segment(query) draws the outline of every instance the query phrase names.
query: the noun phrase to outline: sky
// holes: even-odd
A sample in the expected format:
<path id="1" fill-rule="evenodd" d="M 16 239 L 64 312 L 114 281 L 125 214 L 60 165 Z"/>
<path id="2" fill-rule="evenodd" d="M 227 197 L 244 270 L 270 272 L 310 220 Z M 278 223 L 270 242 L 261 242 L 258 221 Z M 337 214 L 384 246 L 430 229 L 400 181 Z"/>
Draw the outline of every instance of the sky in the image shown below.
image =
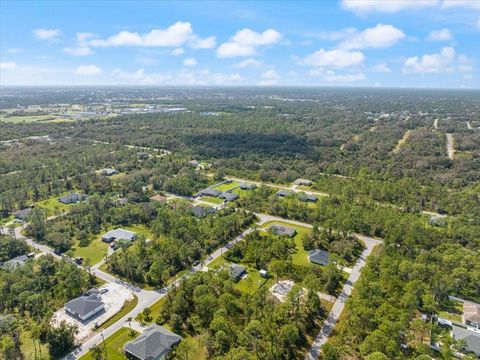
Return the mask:
<path id="1" fill-rule="evenodd" d="M 339 86 L 425 88 L 480 88 L 480 0 L 330 0 L 320 1 L 175 1 L 19 1 L 1 0 L 0 5 L 0 86 L 19 85 L 92 85 L 215 86 Z"/>

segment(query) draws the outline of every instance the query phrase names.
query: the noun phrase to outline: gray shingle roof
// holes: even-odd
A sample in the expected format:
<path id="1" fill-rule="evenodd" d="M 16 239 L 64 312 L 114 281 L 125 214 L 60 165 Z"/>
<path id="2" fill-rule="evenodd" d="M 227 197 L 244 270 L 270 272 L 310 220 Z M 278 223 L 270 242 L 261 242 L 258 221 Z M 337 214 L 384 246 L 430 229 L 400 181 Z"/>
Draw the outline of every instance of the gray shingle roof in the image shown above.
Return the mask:
<path id="1" fill-rule="evenodd" d="M 158 360 L 170 352 L 173 346 L 179 342 L 182 338 L 182 337 L 164 328 L 154 324 L 147 328 L 140 336 L 124 345 L 125 351 L 141 360 Z"/>
<path id="2" fill-rule="evenodd" d="M 317 250 L 319 249 L 315 250 L 309 251 L 309 256 L 308 254 L 309 260 L 312 264 L 313 263 L 321 265 L 326 265 L 328 264 L 329 256 L 329 252 L 322 250 Z"/>
<path id="3" fill-rule="evenodd" d="M 136 236 L 137 235 L 133 232 L 123 229 L 119 228 L 119 229 L 110 230 L 101 237 L 104 241 L 125 240 L 131 241 L 135 240 Z"/>
<path id="4" fill-rule="evenodd" d="M 215 209 L 211 207 L 202 206 L 200 205 L 195 205 L 197 206 L 192 207 L 191 212 L 192 210 L 193 215 L 197 217 L 204 217 L 211 213 L 215 212 Z"/>
<path id="5" fill-rule="evenodd" d="M 30 208 L 27 208 L 23 209 L 16 211 L 14 215 L 15 215 L 16 218 L 22 220 L 26 220 L 32 209 Z"/>
<path id="6" fill-rule="evenodd" d="M 272 225 L 269 229 L 274 233 L 278 235 L 285 235 L 289 237 L 292 237 L 296 235 L 296 230 L 293 228 L 280 225 Z"/>
<path id="7" fill-rule="evenodd" d="M 236 264 L 231 264 L 229 269 L 231 277 L 236 280 L 237 280 L 245 273 L 246 269 L 244 266 Z"/>
<path id="8" fill-rule="evenodd" d="M 215 189 L 209 188 L 205 189 L 204 189 L 200 191 L 199 190 L 198 196 L 207 196 L 218 197 L 221 193 L 221 191 Z"/>
<path id="9" fill-rule="evenodd" d="M 313 183 L 312 182 L 311 180 L 299 178 L 300 179 L 295 180 L 294 184 L 298 185 L 309 186 Z"/>
<path id="10" fill-rule="evenodd" d="M 316 202 L 318 199 L 316 195 L 303 193 L 299 195 L 299 199 L 302 201 L 308 202 L 306 201 L 312 202 Z"/>
<path id="11" fill-rule="evenodd" d="M 102 169 L 101 173 L 106 176 L 111 176 L 115 174 L 118 174 L 119 173 L 118 170 L 111 168 L 104 168 L 106 169 Z"/>
<path id="12" fill-rule="evenodd" d="M 225 200 L 226 201 L 233 201 L 239 198 L 239 195 L 235 193 L 229 192 L 222 192 L 219 197 Z"/>
<path id="13" fill-rule="evenodd" d="M 469 351 L 473 352 L 478 355 L 480 355 L 480 334 L 473 331 L 468 330 L 458 326 L 452 326 L 452 330 L 454 338 L 458 340 L 462 339 L 466 342 L 466 347 Z"/>
<path id="14" fill-rule="evenodd" d="M 95 295 L 88 296 L 81 296 L 68 302 L 65 306 L 66 310 L 71 313 L 79 317 L 83 317 L 100 307 L 104 306 L 104 303 Z"/>
<path id="15" fill-rule="evenodd" d="M 58 200 L 61 202 L 66 204 L 78 202 L 86 199 L 87 197 L 86 195 L 82 194 L 75 193 L 72 193 L 68 194 L 59 198 Z"/>
<path id="16" fill-rule="evenodd" d="M 4 262 L 2 266 L 4 269 L 13 270 L 24 265 L 25 263 L 29 258 L 25 255 L 20 255 L 5 262 Z"/>
<path id="17" fill-rule="evenodd" d="M 256 185 L 254 184 L 247 183 L 243 183 L 239 185 L 242 190 L 251 190 L 256 188 Z"/>
<path id="18" fill-rule="evenodd" d="M 285 197 L 290 195 L 292 193 L 288 190 L 280 190 L 275 194 L 279 197 Z"/>

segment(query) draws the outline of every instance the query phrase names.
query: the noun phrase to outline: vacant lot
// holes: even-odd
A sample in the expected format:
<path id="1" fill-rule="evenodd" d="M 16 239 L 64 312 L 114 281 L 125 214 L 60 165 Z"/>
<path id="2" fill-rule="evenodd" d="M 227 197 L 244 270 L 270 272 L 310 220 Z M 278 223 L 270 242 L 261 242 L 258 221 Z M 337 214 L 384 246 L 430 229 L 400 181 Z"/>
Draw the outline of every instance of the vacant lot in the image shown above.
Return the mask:
<path id="1" fill-rule="evenodd" d="M 123 347 L 127 342 L 132 340 L 140 334 L 134 331 L 133 332 L 133 337 L 130 329 L 124 327 L 119 330 L 113 334 L 105 340 L 105 346 L 107 350 L 107 355 L 109 360 L 123 360 L 126 358 L 123 352 Z M 80 360 L 95 360 L 90 352 L 80 358 Z"/>

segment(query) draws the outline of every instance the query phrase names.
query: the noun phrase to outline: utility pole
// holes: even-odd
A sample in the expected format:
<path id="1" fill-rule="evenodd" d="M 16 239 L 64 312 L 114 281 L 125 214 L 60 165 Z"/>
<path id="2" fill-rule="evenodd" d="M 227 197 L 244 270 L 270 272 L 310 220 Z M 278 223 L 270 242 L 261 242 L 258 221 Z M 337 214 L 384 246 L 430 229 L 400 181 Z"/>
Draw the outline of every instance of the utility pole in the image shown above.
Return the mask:
<path id="1" fill-rule="evenodd" d="M 108 359 L 108 355 L 105 341 L 103 333 L 103 330 L 101 330 L 101 335 L 104 347 L 105 352 L 105 356 L 107 360 Z"/>

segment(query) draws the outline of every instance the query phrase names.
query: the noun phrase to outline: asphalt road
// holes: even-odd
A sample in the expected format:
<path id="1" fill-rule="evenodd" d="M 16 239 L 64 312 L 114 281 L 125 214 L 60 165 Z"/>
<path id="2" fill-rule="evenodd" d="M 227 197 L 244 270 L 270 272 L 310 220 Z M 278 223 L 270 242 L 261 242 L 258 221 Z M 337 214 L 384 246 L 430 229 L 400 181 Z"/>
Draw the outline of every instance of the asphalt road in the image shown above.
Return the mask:
<path id="1" fill-rule="evenodd" d="M 355 236 L 364 242 L 366 247 L 357 261 L 350 274 L 340 294 L 334 304 L 327 318 L 315 339 L 309 351 L 305 357 L 305 360 L 311 360 L 318 359 L 321 351 L 321 347 L 326 343 L 334 328 L 345 306 L 345 302 L 350 295 L 356 282 L 360 278 L 361 270 L 366 262 L 366 258 L 370 255 L 374 247 L 382 242 L 367 236 L 357 235 Z"/>

